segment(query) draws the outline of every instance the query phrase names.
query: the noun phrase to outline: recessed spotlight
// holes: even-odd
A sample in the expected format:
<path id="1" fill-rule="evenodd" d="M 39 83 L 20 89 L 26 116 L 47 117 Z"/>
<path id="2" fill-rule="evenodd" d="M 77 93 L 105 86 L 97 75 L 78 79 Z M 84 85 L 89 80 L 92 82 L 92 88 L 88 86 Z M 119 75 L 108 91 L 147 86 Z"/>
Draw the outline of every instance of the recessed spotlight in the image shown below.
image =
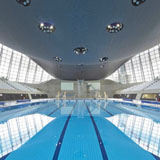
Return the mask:
<path id="1" fill-rule="evenodd" d="M 135 6 L 138 6 L 145 2 L 147 0 L 132 0 L 132 4 Z"/>
<path id="2" fill-rule="evenodd" d="M 106 62 L 108 59 L 108 57 L 103 57 L 98 59 L 100 60 L 98 61 L 102 62 Z"/>
<path id="3" fill-rule="evenodd" d="M 87 51 L 88 53 L 88 49 L 84 47 L 78 47 L 73 50 L 75 54 L 76 53 L 78 56 L 79 54 L 84 55 Z"/>
<path id="4" fill-rule="evenodd" d="M 104 65 L 100 65 L 100 68 L 104 68 Z"/>
<path id="5" fill-rule="evenodd" d="M 39 27 L 40 30 L 45 33 L 53 33 L 56 29 L 54 25 L 50 23 L 46 22 L 45 23 L 41 22 L 38 27 Z"/>
<path id="6" fill-rule="evenodd" d="M 31 0 L 16 0 L 18 3 L 26 7 L 27 5 L 28 7 L 31 3 Z"/>
<path id="7" fill-rule="evenodd" d="M 82 67 L 85 65 L 83 64 L 79 64 L 76 66 Z"/>
<path id="8" fill-rule="evenodd" d="M 122 23 L 116 22 L 117 23 L 113 23 L 107 26 L 106 29 L 109 33 L 116 33 L 122 30 L 124 26 Z"/>
<path id="9" fill-rule="evenodd" d="M 54 56 L 54 61 L 58 62 L 62 62 L 62 59 L 60 57 L 56 56 L 55 58 Z"/>
<path id="10" fill-rule="evenodd" d="M 57 65 L 58 68 L 62 68 L 62 66 L 58 64 Z"/>

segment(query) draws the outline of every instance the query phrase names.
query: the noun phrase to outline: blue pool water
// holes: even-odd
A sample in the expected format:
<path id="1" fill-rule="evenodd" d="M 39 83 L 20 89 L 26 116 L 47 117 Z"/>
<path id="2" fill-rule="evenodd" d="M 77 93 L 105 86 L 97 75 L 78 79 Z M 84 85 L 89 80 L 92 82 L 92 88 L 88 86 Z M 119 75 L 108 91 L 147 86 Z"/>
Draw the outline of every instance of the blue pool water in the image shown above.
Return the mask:
<path id="1" fill-rule="evenodd" d="M 3 157 L 3 159 L 10 160 L 79 160 L 154 160 L 159 158 L 145 150 L 133 141 L 134 139 L 135 130 L 132 130 L 131 133 L 134 133 L 131 137 L 125 134 L 130 129 L 125 127 L 125 131 L 120 130 L 123 126 L 127 127 L 126 123 L 129 124 L 126 120 L 126 115 L 129 120 L 129 118 L 134 118 L 143 114 L 142 110 L 136 110 L 131 109 L 118 106 L 112 102 L 89 100 L 73 100 L 71 101 L 55 101 L 44 104 L 17 109 L 11 111 L 7 110 L 0 113 L 1 117 L 0 120 L 4 130 L 4 125 L 7 125 L 7 133 L 11 132 L 8 137 L 8 141 L 11 140 L 10 149 L 5 152 L 5 146 L 8 142 L 2 139 L 6 136 L 1 136 L 0 145 L 0 152 L 2 156 L 4 151 L 7 155 L 7 157 Z M 12 128 L 10 124 L 17 126 L 17 132 L 18 136 L 14 137 L 13 133 L 16 127 Z M 22 132 L 24 127 L 20 129 L 23 119 L 26 126 L 26 133 Z M 116 117 L 122 114 L 126 114 L 121 119 L 118 122 Z M 145 145 L 150 146 L 151 138 L 143 141 L 144 143 L 150 141 Z M 159 149 L 158 147 L 151 153 L 155 153 L 159 154 Z M 115 118 L 119 127 L 112 123 Z M 138 139 L 142 138 L 145 133 L 141 133 Z M 143 110 L 146 113 L 143 115 L 148 115 L 149 110 Z M 160 140 L 154 139 L 154 144 L 157 140 L 160 147 Z M 11 120 L 7 121 L 8 115 L 11 115 Z M 28 139 L 23 141 L 28 134 Z M 14 149 L 15 145 L 20 145 L 18 147 Z M 143 122 L 146 118 L 150 118 L 144 116 Z M 46 125 L 42 125 L 44 121 Z M 136 129 L 135 126 L 130 127 Z M 128 117 L 129 114 L 132 117 Z M 41 127 L 40 126 L 40 122 L 41 120 Z M 156 117 L 156 112 L 154 116 Z M 124 122 L 125 117 L 125 123 Z"/>

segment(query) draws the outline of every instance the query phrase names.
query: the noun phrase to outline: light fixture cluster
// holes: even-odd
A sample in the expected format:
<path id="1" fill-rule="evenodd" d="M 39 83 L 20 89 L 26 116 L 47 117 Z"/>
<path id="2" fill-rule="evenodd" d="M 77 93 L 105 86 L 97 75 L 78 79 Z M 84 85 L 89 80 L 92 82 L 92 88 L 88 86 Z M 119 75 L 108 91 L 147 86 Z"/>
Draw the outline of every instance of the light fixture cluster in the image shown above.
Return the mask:
<path id="1" fill-rule="evenodd" d="M 77 55 L 81 55 L 79 54 L 84 55 L 87 51 L 88 53 L 88 49 L 84 47 L 78 47 L 73 50 L 75 54 L 76 53 Z"/>
<path id="2" fill-rule="evenodd" d="M 25 6 L 25 7 L 30 5 L 31 4 L 31 0 L 16 0 L 19 4 Z"/>
<path id="3" fill-rule="evenodd" d="M 106 62 L 108 59 L 108 57 L 103 57 L 98 59 L 100 60 L 98 61 L 102 62 Z"/>
<path id="4" fill-rule="evenodd" d="M 50 23 L 46 22 L 44 23 L 40 23 L 39 26 L 38 26 L 41 31 L 47 33 L 53 33 L 56 29 L 54 25 Z"/>
<path id="5" fill-rule="evenodd" d="M 55 32 L 56 28 L 52 23 L 46 22 L 41 22 L 38 26 L 39 30 L 45 33 L 51 33 Z M 112 33 L 116 33 L 120 31 L 124 28 L 124 25 L 122 23 L 118 22 L 114 22 L 114 23 L 107 25 L 106 30 L 108 31 L 106 32 Z M 87 53 L 88 51 L 88 49 L 84 47 L 78 47 L 73 50 L 75 54 L 79 55 L 83 55 Z M 31 4 L 31 0 L 16 0 L 19 4 L 25 6 L 29 6 Z M 130 0 L 132 1 L 132 5 L 137 6 L 138 6 L 145 2 L 147 0 Z M 104 67 L 103 63 L 107 61 L 108 59 L 108 57 L 101 57 L 103 58 L 99 58 L 99 62 L 102 62 L 102 64 L 100 67 L 102 68 Z M 53 57 L 55 62 L 62 62 L 62 59 L 60 57 L 56 56 L 57 57 Z"/>
<path id="6" fill-rule="evenodd" d="M 122 30 L 124 26 L 122 23 L 116 22 L 117 23 L 113 23 L 107 26 L 106 30 L 110 33 L 116 33 Z"/>
<path id="7" fill-rule="evenodd" d="M 132 4 L 135 6 L 138 6 L 145 2 L 147 0 L 132 0 Z"/>
<path id="8" fill-rule="evenodd" d="M 53 58 L 54 60 L 54 61 L 58 62 L 62 62 L 62 59 L 59 57 L 57 56 Z"/>

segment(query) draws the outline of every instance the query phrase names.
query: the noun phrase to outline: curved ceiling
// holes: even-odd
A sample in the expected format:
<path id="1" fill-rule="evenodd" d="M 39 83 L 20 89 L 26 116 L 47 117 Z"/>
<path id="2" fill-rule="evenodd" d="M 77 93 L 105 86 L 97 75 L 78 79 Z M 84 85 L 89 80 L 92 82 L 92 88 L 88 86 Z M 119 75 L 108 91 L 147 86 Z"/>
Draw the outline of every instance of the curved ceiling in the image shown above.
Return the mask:
<path id="1" fill-rule="evenodd" d="M 148 1 L 137 7 L 133 6 L 131 0 L 86 0 L 32 0 L 30 6 L 25 7 L 17 3 L 16 0 L 2 0 L 0 7 L 0 42 L 8 46 L 29 56 L 47 71 L 54 76 L 61 79 L 72 80 L 80 79 L 89 80 L 101 79 L 109 75 L 130 58 L 136 54 L 152 47 L 160 42 L 160 20 L 159 22 L 160 12 L 159 7 L 160 1 Z M 54 24 L 56 28 L 55 32 L 51 34 L 44 33 L 39 30 L 38 25 L 42 22 L 49 22 Z M 108 33 L 106 30 L 106 26 L 115 22 L 120 22 L 125 26 L 119 33 Z M 76 55 L 73 50 L 78 47 L 84 47 L 88 49 L 87 53 Z M 102 66 L 102 62 L 98 62 L 100 57 L 108 57 L 108 61 Z M 57 56 L 62 58 L 62 62 L 55 62 L 53 58 Z"/>

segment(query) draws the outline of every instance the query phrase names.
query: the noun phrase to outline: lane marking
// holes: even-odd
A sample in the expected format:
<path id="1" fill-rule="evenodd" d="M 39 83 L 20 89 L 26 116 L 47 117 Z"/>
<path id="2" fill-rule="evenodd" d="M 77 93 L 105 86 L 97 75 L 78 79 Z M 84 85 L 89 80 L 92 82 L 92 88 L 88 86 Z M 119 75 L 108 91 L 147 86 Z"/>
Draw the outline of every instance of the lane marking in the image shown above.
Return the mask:
<path id="1" fill-rule="evenodd" d="M 4 160 L 8 157 L 10 153 L 0 158 L 0 160 Z"/>
<path id="2" fill-rule="evenodd" d="M 102 109 L 111 116 L 115 116 L 113 114 L 108 111 L 100 105 L 101 110 Z M 91 102 L 94 104 L 98 107 L 96 103 L 95 102 Z"/>
<path id="3" fill-rule="evenodd" d="M 60 108 L 57 108 L 47 115 L 50 116 L 51 115 L 60 109 L 62 107 L 58 107 Z"/>
<path id="4" fill-rule="evenodd" d="M 104 145 L 101 137 L 98 129 L 93 117 L 89 109 L 89 108 L 85 102 L 84 102 L 87 109 L 90 115 L 90 117 L 92 121 L 94 127 L 97 137 L 99 143 L 99 147 L 100 147 L 103 159 L 104 160 L 108 160 L 108 158 Z"/>
<path id="5" fill-rule="evenodd" d="M 108 111 L 104 108 L 100 106 L 100 108 L 110 115 L 111 116 L 115 116 L 113 114 Z"/>
<path id="6" fill-rule="evenodd" d="M 54 153 L 54 155 L 52 159 L 53 160 L 57 160 L 59 155 L 59 154 L 62 144 L 66 130 L 70 119 L 72 115 L 73 111 L 74 110 L 77 103 L 77 101 L 74 106 L 73 107 L 73 108 L 66 121 L 63 129 L 61 133 L 60 137 L 58 141 L 58 143 L 56 147 L 56 149 Z"/>

